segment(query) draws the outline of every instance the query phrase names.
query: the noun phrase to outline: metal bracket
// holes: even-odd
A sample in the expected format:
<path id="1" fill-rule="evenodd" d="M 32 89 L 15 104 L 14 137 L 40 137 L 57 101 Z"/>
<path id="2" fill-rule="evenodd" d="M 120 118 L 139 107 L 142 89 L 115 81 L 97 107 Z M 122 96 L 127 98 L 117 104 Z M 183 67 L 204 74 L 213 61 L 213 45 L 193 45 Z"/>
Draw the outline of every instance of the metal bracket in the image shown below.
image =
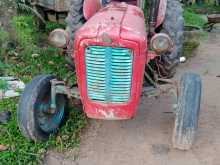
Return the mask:
<path id="1" fill-rule="evenodd" d="M 171 95 L 172 99 L 174 104 L 173 103 L 173 108 L 174 112 L 176 112 L 177 104 L 178 106 L 179 91 L 179 87 L 177 82 L 175 81 L 174 81 L 167 79 L 157 79 L 163 82 L 164 82 L 168 83 L 164 85 L 157 85 L 156 87 L 150 86 L 152 87 L 144 87 L 142 91 L 142 96 L 145 96 L 149 98 L 154 97 L 160 97 L 162 95 L 167 94 Z"/>
<path id="2" fill-rule="evenodd" d="M 56 96 L 57 94 L 61 94 L 65 95 L 69 98 L 73 98 L 72 97 L 76 99 L 80 99 L 80 95 L 77 87 L 70 88 L 70 87 L 66 85 L 64 81 L 58 81 L 57 79 L 53 79 L 52 81 L 51 79 L 51 106 L 50 104 L 51 112 L 55 111 L 53 112 L 55 112 L 56 106 Z"/>

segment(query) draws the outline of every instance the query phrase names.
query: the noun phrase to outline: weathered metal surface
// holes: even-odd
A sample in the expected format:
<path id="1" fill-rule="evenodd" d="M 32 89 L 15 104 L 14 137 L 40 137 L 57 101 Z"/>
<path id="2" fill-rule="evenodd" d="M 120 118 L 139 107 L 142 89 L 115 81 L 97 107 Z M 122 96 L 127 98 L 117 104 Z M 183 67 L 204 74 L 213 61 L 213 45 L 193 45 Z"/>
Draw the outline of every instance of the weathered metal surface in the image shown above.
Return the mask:
<path id="1" fill-rule="evenodd" d="M 111 120 L 117 120 L 128 119 L 132 118 L 135 114 L 137 108 L 141 93 L 144 71 L 145 64 L 147 59 L 146 52 L 147 54 L 147 36 L 145 27 L 145 22 L 144 15 L 141 9 L 133 5 L 129 5 L 125 3 L 118 3 L 114 2 L 116 3 L 111 3 L 102 9 L 87 21 L 87 22 L 83 27 L 79 29 L 75 35 L 75 41 L 74 50 L 75 50 L 73 55 L 76 66 L 77 80 L 83 106 L 87 116 L 91 118 Z M 87 87 L 86 69 L 85 52 L 86 48 L 90 46 L 99 46 L 117 48 L 124 48 L 132 50 L 133 54 L 132 72 L 131 89 L 131 96 L 128 102 L 118 104 L 112 103 L 103 103 L 96 101 L 91 100 L 88 96 Z"/>
<path id="2" fill-rule="evenodd" d="M 130 98 L 131 86 L 132 70 L 133 54 L 131 50 L 123 48 L 102 47 L 100 46 L 91 46 L 87 47 L 85 57 L 86 55 L 86 66 L 87 88 L 88 96 L 91 100 L 104 103 L 127 103 Z"/>
<path id="3" fill-rule="evenodd" d="M 53 79 L 52 81 L 51 79 L 51 100 L 50 107 L 52 110 L 56 109 L 56 96 L 57 94 L 61 94 L 66 95 L 69 99 L 73 97 L 73 98 L 78 99 L 80 99 L 80 95 L 78 89 L 76 87 L 70 88 L 70 87 L 66 85 L 64 81 L 58 81 L 57 79 Z"/>

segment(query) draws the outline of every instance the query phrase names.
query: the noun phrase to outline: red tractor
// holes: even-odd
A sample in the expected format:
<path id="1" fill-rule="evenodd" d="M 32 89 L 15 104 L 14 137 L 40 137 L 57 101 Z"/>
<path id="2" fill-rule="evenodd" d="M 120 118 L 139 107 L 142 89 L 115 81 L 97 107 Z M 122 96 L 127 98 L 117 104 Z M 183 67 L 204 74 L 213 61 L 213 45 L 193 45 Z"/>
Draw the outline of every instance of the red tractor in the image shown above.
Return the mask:
<path id="1" fill-rule="evenodd" d="M 71 5 L 69 13 L 66 19 L 67 26 L 66 30 L 56 29 L 51 33 L 49 38 L 51 42 L 58 47 L 62 48 L 66 48 L 70 63 L 70 67 L 73 73 L 76 73 L 77 81 L 77 85 L 70 85 L 65 81 L 60 81 L 55 77 L 51 75 L 41 75 L 34 78 L 26 87 L 21 97 L 18 110 L 18 120 L 19 126 L 23 134 L 28 138 L 35 141 L 48 139 L 49 135 L 57 132 L 64 118 L 66 110 L 68 99 L 76 99 L 81 100 L 85 114 L 90 118 L 109 120 L 124 120 L 134 118 L 139 101 L 142 94 L 150 96 L 157 96 L 165 92 L 170 92 L 174 97 L 174 105 L 173 111 L 176 117 L 174 122 L 173 141 L 173 146 L 178 149 L 187 150 L 192 146 L 198 125 L 198 119 L 200 108 L 202 82 L 198 75 L 191 73 L 184 74 L 179 84 L 171 79 L 175 73 L 175 69 L 179 62 L 183 41 L 183 26 L 184 22 L 182 14 L 182 8 L 179 0 L 161 0 L 135 1 L 85 0 L 71 0 Z"/>

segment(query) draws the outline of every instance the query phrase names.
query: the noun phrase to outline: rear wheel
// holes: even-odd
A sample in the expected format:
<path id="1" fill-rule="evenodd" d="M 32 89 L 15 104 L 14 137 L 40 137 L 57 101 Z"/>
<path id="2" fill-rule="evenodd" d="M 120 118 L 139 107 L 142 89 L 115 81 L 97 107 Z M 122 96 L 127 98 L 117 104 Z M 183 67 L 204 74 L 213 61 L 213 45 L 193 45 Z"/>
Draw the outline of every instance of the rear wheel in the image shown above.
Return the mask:
<path id="1" fill-rule="evenodd" d="M 51 97 L 50 95 L 51 91 L 51 85 L 50 81 L 56 77 L 49 75 L 42 75 L 34 78 L 26 87 L 20 99 L 19 104 L 17 115 L 18 125 L 24 136 L 32 140 L 47 140 L 50 135 L 57 132 L 64 118 L 65 110 L 67 103 L 66 97 L 63 95 L 56 95 L 56 108 L 54 113 L 51 113 L 50 109 Z"/>
<path id="2" fill-rule="evenodd" d="M 70 41 L 68 47 L 68 53 L 71 58 L 72 50 L 73 52 L 74 35 L 75 33 L 86 21 L 83 14 L 83 6 L 84 0 L 71 0 L 70 5 L 71 5 L 70 8 L 67 18 L 66 17 L 67 30 L 69 33 L 70 37 Z"/>
<path id="3" fill-rule="evenodd" d="M 184 27 L 183 10 L 181 4 L 178 0 L 167 0 L 167 7 L 166 12 L 165 19 L 163 23 L 161 32 L 168 34 L 171 38 L 174 44 L 174 47 L 172 51 L 173 52 L 167 53 L 161 56 L 162 58 L 158 60 L 158 64 L 160 67 L 160 73 L 162 77 L 171 78 L 175 74 L 176 66 L 178 65 L 180 57 L 182 51 L 183 43 L 184 31 Z"/>
<path id="4" fill-rule="evenodd" d="M 182 150 L 186 150 L 190 149 L 195 139 L 196 132 L 198 127 L 198 122 L 200 109 L 201 95 L 201 91 L 202 85 L 200 76 L 193 74 L 189 73 L 191 74 L 186 74 L 182 77 L 180 85 L 180 92 L 178 100 L 178 103 L 176 111 L 176 116 L 174 129 L 173 134 L 173 144 L 174 148 L 180 149 Z"/>

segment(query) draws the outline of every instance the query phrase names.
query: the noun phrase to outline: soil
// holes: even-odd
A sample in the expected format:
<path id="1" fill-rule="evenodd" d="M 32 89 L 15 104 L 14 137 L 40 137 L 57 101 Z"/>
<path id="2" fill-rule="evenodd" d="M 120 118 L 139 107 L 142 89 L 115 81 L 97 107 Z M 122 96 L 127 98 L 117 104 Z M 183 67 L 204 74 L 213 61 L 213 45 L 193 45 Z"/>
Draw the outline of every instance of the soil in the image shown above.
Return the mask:
<path id="1" fill-rule="evenodd" d="M 172 113 L 172 99 L 168 96 L 163 96 L 157 99 L 142 97 L 136 116 L 134 119 L 126 121 L 105 121 L 89 120 L 89 127 L 83 131 L 79 149 L 72 150 L 65 153 L 57 153 L 53 151 L 49 151 L 45 158 L 44 164 L 47 165 L 130 165 L 220 165 L 220 79 L 220 33 L 211 33 L 208 37 L 200 46 L 196 52 L 196 56 L 195 56 L 179 67 L 176 79 L 177 79 L 185 72 L 194 72 L 201 75 L 203 82 L 203 95 L 199 125 L 198 135 L 195 143 L 191 150 L 187 151 L 180 151 L 172 148 L 171 139 L 174 122 L 174 114 Z"/>

